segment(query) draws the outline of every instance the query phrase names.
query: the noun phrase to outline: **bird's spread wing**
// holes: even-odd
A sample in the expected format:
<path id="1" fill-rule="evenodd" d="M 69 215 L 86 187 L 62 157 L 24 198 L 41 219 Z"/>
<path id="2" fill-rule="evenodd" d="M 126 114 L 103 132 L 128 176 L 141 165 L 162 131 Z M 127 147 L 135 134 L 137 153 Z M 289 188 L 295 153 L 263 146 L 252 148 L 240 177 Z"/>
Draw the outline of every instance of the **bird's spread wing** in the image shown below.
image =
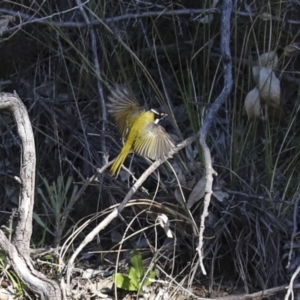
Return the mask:
<path id="1" fill-rule="evenodd" d="M 112 115 L 115 120 L 117 128 L 121 135 L 125 138 L 128 132 L 128 129 L 131 128 L 134 118 L 140 113 L 145 110 L 139 105 L 137 100 L 133 94 L 129 92 L 126 88 L 118 85 L 112 90 L 111 95 L 107 98 L 109 99 L 108 108 L 108 112 Z"/>
<path id="2" fill-rule="evenodd" d="M 158 159 L 162 159 L 168 155 L 168 153 L 176 147 L 172 139 L 162 126 L 154 123 L 150 123 L 139 133 L 133 145 L 133 149 L 138 155 L 145 156 L 149 158 L 154 160 Z"/>

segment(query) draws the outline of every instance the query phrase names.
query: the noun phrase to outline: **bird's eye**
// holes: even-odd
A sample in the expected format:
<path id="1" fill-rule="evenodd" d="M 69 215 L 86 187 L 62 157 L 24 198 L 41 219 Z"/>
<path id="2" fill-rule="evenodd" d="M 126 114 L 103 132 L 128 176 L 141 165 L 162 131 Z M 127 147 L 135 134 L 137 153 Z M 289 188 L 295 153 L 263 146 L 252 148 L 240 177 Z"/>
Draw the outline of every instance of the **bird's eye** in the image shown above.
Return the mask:
<path id="1" fill-rule="evenodd" d="M 155 110 L 156 109 L 151 109 L 151 110 L 156 116 L 155 115 L 156 122 L 158 122 L 167 116 L 168 115 L 164 112 Z"/>

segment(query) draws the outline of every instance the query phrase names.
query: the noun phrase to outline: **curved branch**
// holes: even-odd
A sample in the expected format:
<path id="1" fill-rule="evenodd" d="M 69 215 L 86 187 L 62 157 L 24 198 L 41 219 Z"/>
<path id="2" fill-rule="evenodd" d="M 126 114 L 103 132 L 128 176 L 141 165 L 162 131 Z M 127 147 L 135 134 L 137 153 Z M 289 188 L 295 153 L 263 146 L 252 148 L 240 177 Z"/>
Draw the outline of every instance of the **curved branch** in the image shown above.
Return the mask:
<path id="1" fill-rule="evenodd" d="M 17 126 L 18 133 L 22 143 L 20 167 L 20 182 L 21 182 L 19 199 L 18 222 L 12 243 L 9 241 L 2 230 L 0 230 L 0 246 L 5 252 L 9 260 L 15 271 L 23 282 L 32 290 L 40 295 L 42 299 L 61 299 L 61 293 L 58 283 L 48 279 L 42 274 L 34 269 L 30 257 L 30 243 L 32 232 L 32 220 L 34 200 L 35 177 L 36 157 L 34 139 L 31 125 L 27 111 L 25 106 L 18 96 L 6 93 L 0 93 L 0 110 L 9 110 L 14 116 Z"/>
<path id="2" fill-rule="evenodd" d="M 203 151 L 206 176 L 206 180 L 205 193 L 203 212 L 201 216 L 201 219 L 199 235 L 199 243 L 197 249 L 199 256 L 200 264 L 203 274 L 207 274 L 206 273 L 203 263 L 203 237 L 205 226 L 205 219 L 208 215 L 208 209 L 210 202 L 212 193 L 213 175 L 218 175 L 213 168 L 210 150 L 206 142 L 206 138 L 216 115 L 221 106 L 228 98 L 232 89 L 233 83 L 231 54 L 230 49 L 230 22 L 232 10 L 232 0 L 223 0 L 223 9 L 221 21 L 221 51 L 223 63 L 224 81 L 223 89 L 211 107 L 205 118 L 203 125 L 200 131 L 200 143 Z"/>

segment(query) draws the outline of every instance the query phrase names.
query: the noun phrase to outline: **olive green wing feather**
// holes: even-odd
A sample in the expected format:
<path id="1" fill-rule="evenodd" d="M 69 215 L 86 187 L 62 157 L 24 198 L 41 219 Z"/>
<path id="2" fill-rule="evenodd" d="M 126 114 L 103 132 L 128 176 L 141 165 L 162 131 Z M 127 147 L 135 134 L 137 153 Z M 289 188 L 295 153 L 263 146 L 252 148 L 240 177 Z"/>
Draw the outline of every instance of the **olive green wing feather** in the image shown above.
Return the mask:
<path id="1" fill-rule="evenodd" d="M 172 139 L 162 126 L 154 123 L 150 123 L 140 132 L 135 141 L 133 145 L 133 149 L 138 155 L 145 156 L 153 160 L 162 159 L 167 156 L 170 151 L 175 149 L 176 147 Z"/>
<path id="2" fill-rule="evenodd" d="M 133 94 L 126 88 L 118 85 L 111 91 L 111 95 L 108 97 L 109 101 L 107 105 L 108 111 L 112 116 L 115 120 L 115 124 L 118 130 L 122 137 L 126 137 L 129 128 L 131 128 L 133 122 L 136 116 L 145 110 L 140 106 L 137 100 Z"/>

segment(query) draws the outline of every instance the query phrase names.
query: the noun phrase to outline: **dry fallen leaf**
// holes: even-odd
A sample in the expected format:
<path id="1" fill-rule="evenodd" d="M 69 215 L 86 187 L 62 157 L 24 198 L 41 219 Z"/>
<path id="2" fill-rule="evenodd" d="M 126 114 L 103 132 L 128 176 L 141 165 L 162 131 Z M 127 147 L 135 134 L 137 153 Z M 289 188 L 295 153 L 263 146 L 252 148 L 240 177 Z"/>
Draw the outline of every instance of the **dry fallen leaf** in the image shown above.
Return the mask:
<path id="1" fill-rule="evenodd" d="M 275 51 L 270 51 L 260 55 L 257 60 L 253 64 L 252 71 L 253 79 L 258 86 L 259 82 L 259 74 L 262 68 L 266 67 L 272 69 L 273 71 L 275 67 L 276 68 L 278 64 L 278 57 Z"/>
<path id="2" fill-rule="evenodd" d="M 270 51 L 265 53 L 264 53 L 259 56 L 258 59 L 257 63 L 254 65 L 258 65 L 261 67 L 266 67 L 273 68 L 273 69 L 277 67 L 278 63 L 278 57 L 275 51 Z"/>
<path id="3" fill-rule="evenodd" d="M 164 230 L 166 235 L 167 235 L 168 238 L 173 238 L 173 235 L 171 230 L 170 229 L 170 222 L 167 216 L 168 215 L 163 214 L 159 214 L 156 220 Z"/>
<path id="4" fill-rule="evenodd" d="M 249 120 L 250 119 L 257 119 L 261 118 L 261 109 L 259 92 L 257 88 L 254 88 L 248 93 L 245 99 L 244 106 Z"/>
<path id="5" fill-rule="evenodd" d="M 221 190 L 215 190 L 217 191 L 213 191 L 213 195 L 219 202 L 223 202 L 224 200 L 228 199 L 229 195 L 228 193 Z"/>
<path id="6" fill-rule="evenodd" d="M 299 44 L 297 43 L 291 43 L 291 44 L 286 46 L 284 49 L 284 55 L 289 57 L 293 57 L 297 55 L 299 53 L 300 49 Z"/>
<path id="7" fill-rule="evenodd" d="M 8 29 L 8 26 L 9 22 L 16 20 L 14 16 L 6 15 L 2 15 L 0 18 L 0 36 L 2 36 L 4 32 Z"/>
<path id="8" fill-rule="evenodd" d="M 260 69 L 259 78 L 259 82 L 258 86 L 261 99 L 266 103 L 268 107 L 276 108 L 276 109 L 280 107 L 280 82 L 273 71 L 269 68 L 268 67 L 264 67 Z"/>
<path id="9" fill-rule="evenodd" d="M 261 69 L 261 67 L 257 65 L 254 65 L 252 68 L 252 72 L 253 80 L 254 80 L 256 85 L 260 84 L 259 83 L 259 73 Z"/>
<path id="10" fill-rule="evenodd" d="M 260 55 L 257 60 L 253 65 L 252 70 L 253 80 L 255 81 L 257 89 L 250 91 L 246 96 L 244 105 L 249 119 L 252 118 L 261 118 L 261 107 L 260 102 L 263 101 L 267 105 L 269 113 L 274 117 L 272 118 L 280 120 L 284 116 L 284 112 L 281 106 L 281 98 L 280 81 L 276 76 L 273 70 L 277 67 L 278 63 L 278 57 L 275 51 L 270 51 Z"/>
<path id="11" fill-rule="evenodd" d="M 187 208 L 189 209 L 198 201 L 202 198 L 203 198 L 205 194 L 206 177 L 204 174 L 193 189 L 187 201 Z"/>

